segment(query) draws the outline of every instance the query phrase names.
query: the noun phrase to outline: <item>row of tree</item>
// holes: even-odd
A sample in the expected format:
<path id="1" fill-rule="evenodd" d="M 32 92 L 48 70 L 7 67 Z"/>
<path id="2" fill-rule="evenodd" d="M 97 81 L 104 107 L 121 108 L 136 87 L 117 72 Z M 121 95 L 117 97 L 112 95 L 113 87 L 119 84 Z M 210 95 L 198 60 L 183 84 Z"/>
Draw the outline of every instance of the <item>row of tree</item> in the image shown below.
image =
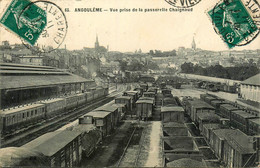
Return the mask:
<path id="1" fill-rule="evenodd" d="M 150 69 L 155 70 L 159 69 L 159 67 L 155 62 L 151 61 L 145 62 L 141 62 L 137 60 L 132 60 L 131 62 L 127 62 L 122 60 L 118 60 L 120 64 L 120 67 L 121 71 L 126 71 L 124 70 L 133 71 L 146 71 Z"/>
<path id="2" fill-rule="evenodd" d="M 209 66 L 209 67 L 204 68 L 198 65 L 194 65 L 193 63 L 186 63 L 185 61 L 185 63 L 181 65 L 181 71 L 182 73 L 195 74 L 199 75 L 215 77 L 222 78 L 230 79 L 235 80 L 240 80 L 242 81 L 246 79 L 259 73 L 260 73 L 260 72 L 259 68 L 255 65 L 246 64 L 238 66 L 232 67 L 224 67 L 220 65 Z"/>
<path id="3" fill-rule="evenodd" d="M 163 51 L 163 52 L 160 50 L 150 50 L 149 53 L 151 56 L 158 57 L 163 57 L 176 56 L 177 54 L 176 55 L 176 50 L 168 51 Z"/>

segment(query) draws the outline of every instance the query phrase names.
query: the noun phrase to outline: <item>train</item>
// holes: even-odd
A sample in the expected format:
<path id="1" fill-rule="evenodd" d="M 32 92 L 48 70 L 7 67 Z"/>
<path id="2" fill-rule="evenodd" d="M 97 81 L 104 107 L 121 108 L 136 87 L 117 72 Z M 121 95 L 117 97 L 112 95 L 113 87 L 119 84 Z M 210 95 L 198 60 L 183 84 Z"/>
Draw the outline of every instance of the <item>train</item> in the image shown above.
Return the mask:
<path id="1" fill-rule="evenodd" d="M 258 113 L 253 111 L 249 112 L 239 107 L 234 103 L 228 101 L 217 97 L 218 96 L 207 94 L 201 94 L 199 99 L 193 98 L 189 98 L 183 99 L 184 107 L 187 115 L 189 115 L 192 121 L 198 128 L 204 138 L 211 147 L 218 159 L 222 160 L 227 167 L 246 167 L 254 165 L 254 163 L 258 162 L 259 136 L 259 131 L 260 126 Z M 232 146 L 235 142 L 236 146 Z"/>
<path id="2" fill-rule="evenodd" d="M 192 120 L 197 124 L 199 124 L 198 120 L 197 113 L 207 112 L 208 113 L 215 114 L 219 116 L 221 120 L 225 121 L 228 125 L 230 127 L 236 128 L 248 135 L 258 135 L 260 130 L 259 116 L 259 112 L 251 110 L 246 109 L 239 105 L 235 103 L 225 100 L 214 95 L 208 94 L 201 94 L 199 99 L 188 99 L 184 100 L 185 102 L 183 103 L 185 107 L 184 107 L 189 116 L 190 115 Z"/>
<path id="3" fill-rule="evenodd" d="M 40 101 L 33 103 L 16 107 L 14 108 L 4 109 L 0 111 L 0 132 L 2 135 L 13 132 L 13 131 L 18 130 L 23 127 L 39 122 L 41 120 L 50 118 L 64 113 L 97 99 L 104 97 L 108 95 L 108 88 L 97 87 L 91 89 L 86 92 L 72 95 L 62 98 L 56 98 Z"/>

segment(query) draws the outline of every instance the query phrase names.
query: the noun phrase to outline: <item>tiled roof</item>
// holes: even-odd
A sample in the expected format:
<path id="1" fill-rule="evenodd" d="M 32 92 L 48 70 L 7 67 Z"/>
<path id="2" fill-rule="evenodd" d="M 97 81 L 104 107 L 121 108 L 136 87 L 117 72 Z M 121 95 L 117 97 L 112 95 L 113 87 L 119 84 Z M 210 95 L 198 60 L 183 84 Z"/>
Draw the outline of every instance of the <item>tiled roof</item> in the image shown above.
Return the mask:
<path id="1" fill-rule="evenodd" d="M 241 82 L 241 84 L 256 85 L 260 86 L 260 73 L 247 79 Z"/>

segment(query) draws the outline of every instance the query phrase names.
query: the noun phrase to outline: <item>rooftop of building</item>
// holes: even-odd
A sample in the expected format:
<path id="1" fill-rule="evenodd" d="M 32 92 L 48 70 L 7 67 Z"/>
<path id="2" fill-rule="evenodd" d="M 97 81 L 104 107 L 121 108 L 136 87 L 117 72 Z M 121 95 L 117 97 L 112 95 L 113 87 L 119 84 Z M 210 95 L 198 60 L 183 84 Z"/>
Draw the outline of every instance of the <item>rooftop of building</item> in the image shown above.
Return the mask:
<path id="1" fill-rule="evenodd" d="M 254 85 L 260 86 L 260 73 L 258 74 L 257 74 L 241 82 L 241 84 Z"/>

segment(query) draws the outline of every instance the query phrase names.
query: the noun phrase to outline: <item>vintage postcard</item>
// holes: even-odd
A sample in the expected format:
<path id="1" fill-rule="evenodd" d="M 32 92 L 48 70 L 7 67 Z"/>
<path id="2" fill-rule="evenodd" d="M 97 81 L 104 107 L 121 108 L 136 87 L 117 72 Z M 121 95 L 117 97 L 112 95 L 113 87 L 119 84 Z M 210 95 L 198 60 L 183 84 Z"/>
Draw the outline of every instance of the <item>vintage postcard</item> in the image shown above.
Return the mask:
<path id="1" fill-rule="evenodd" d="M 209 167 L 259 167 L 260 145 L 260 11 L 260 0 L 0 0 L 0 167 Z"/>

